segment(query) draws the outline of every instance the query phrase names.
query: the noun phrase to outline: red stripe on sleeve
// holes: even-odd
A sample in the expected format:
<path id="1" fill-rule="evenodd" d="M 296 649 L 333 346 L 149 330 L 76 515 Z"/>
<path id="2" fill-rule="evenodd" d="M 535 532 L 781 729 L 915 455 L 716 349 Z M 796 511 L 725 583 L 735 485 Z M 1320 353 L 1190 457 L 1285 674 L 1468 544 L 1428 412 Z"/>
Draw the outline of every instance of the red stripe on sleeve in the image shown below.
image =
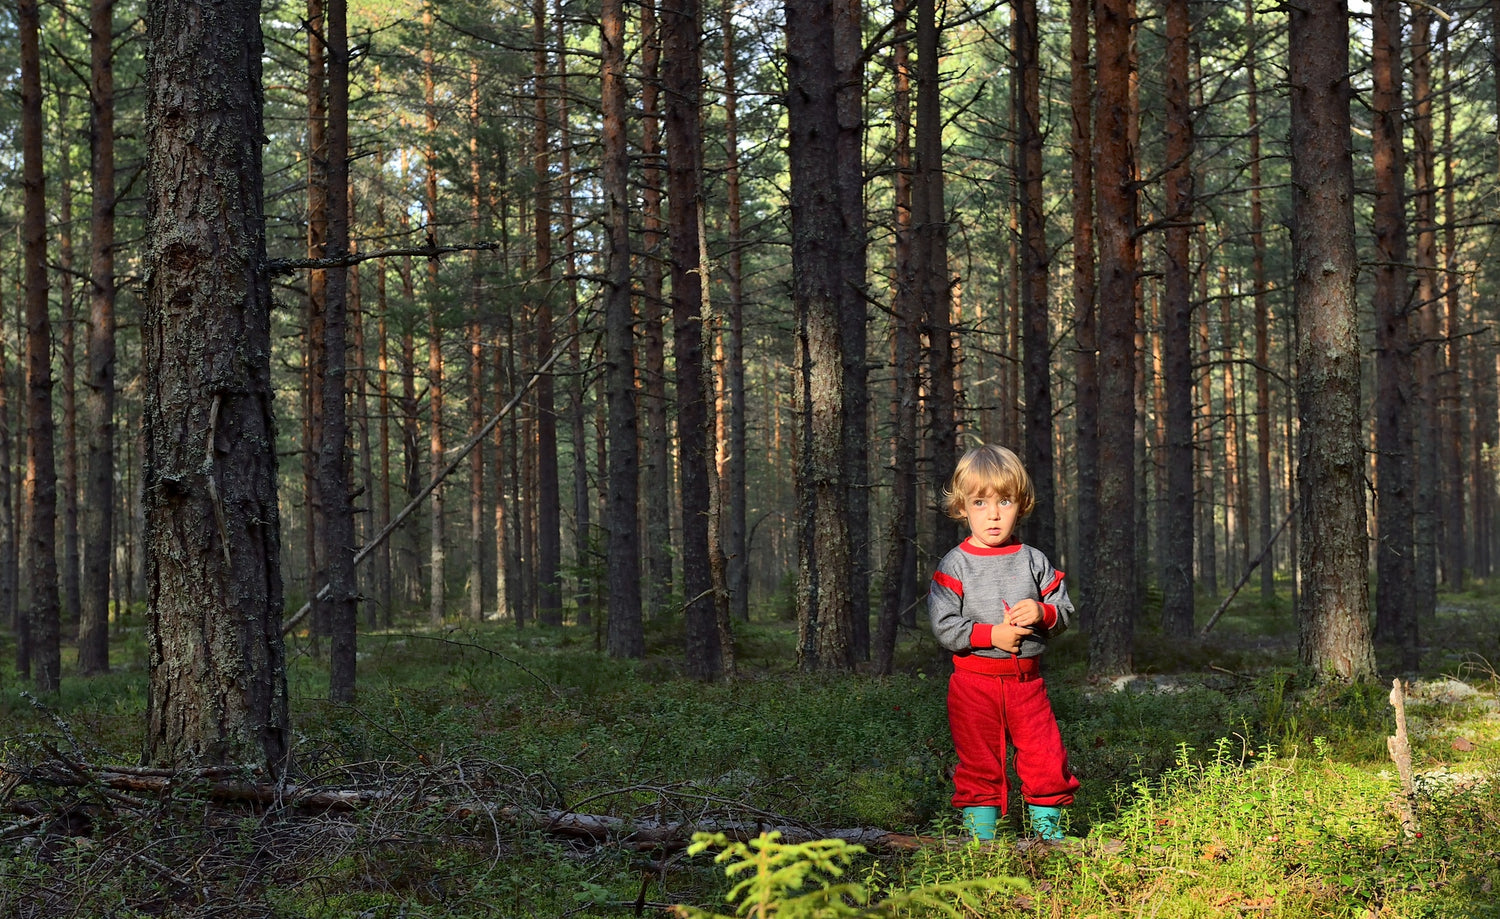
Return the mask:
<path id="1" fill-rule="evenodd" d="M 959 597 L 963 597 L 963 586 L 961 581 L 942 571 L 936 571 L 933 576 L 933 580 L 942 586 L 947 588 L 953 592 Z"/>
<path id="2" fill-rule="evenodd" d="M 1056 571 L 1053 579 L 1049 583 L 1041 592 L 1043 597 L 1055 590 L 1064 579 L 1065 573 L 1061 571 Z"/>
<path id="3" fill-rule="evenodd" d="M 1054 604 L 1046 603 L 1041 604 L 1043 612 L 1043 624 L 1046 629 L 1050 630 L 1056 626 L 1058 619 L 1057 607 Z"/>
<path id="4" fill-rule="evenodd" d="M 975 622 L 971 634 L 971 646 L 976 649 L 985 648 L 990 648 L 994 646 L 992 635 L 993 625 L 985 623 Z"/>

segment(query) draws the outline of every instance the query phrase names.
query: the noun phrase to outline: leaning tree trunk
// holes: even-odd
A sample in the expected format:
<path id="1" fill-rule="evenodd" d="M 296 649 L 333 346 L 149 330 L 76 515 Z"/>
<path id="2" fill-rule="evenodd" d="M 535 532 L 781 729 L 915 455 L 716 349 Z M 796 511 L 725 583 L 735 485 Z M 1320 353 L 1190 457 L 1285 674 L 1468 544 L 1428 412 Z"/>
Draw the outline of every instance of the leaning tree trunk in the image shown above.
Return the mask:
<path id="1" fill-rule="evenodd" d="M 604 0 L 601 12 L 601 111 L 603 126 L 602 188 L 606 198 L 606 222 L 608 237 L 607 285 L 604 296 L 608 442 L 607 529 L 608 623 L 607 650 L 611 656 L 638 658 L 644 655 L 638 526 L 638 433 L 630 266 L 628 152 L 625 131 L 626 107 L 625 72 L 625 17 L 623 0 Z"/>
<path id="2" fill-rule="evenodd" d="M 1342 0 L 1308 0 L 1291 8 L 1289 70 L 1294 228 L 1293 236 L 1294 290 L 1299 333 L 1297 372 L 1300 433 L 1298 468 L 1301 592 L 1298 614 L 1300 663 L 1318 680 L 1368 680 L 1377 673 L 1367 625 L 1367 558 L 1358 323 L 1354 286 L 1357 264 L 1354 242 L 1347 3 Z"/>
<path id="3" fill-rule="evenodd" d="M 155 3 L 148 4 L 148 211 L 144 340 L 145 501 L 150 663 L 146 742 L 146 762 L 165 767 L 262 763 L 279 774 L 290 744 L 282 632 L 282 593 L 275 445 L 269 360 L 271 295 L 266 263 L 261 169 L 262 118 L 260 4 L 255 0 Z"/>
<path id="4" fill-rule="evenodd" d="M 92 175 L 90 295 L 90 326 L 86 352 L 85 407 L 88 429 L 86 453 L 83 558 L 77 668 L 83 676 L 108 670 L 110 563 L 113 550 L 115 357 L 115 288 L 114 265 L 115 207 L 113 34 L 114 0 L 92 0 L 90 24 L 91 90 L 91 171 Z"/>
<path id="5" fill-rule="evenodd" d="M 24 266 L 24 290 L 27 457 L 23 528 L 30 594 L 26 615 L 29 625 L 29 669 L 38 693 L 56 693 L 60 687 L 60 607 L 56 553 L 56 479 L 51 389 L 51 328 L 48 310 L 47 256 L 39 38 L 39 11 L 35 0 L 20 0 L 18 18 L 21 59 L 22 146 L 24 199 L 21 231 Z"/>
<path id="6" fill-rule="evenodd" d="M 1134 538 L 1135 502 L 1135 417 L 1136 231 L 1137 215 L 1134 151 L 1130 147 L 1131 20 L 1128 0 L 1098 0 L 1095 23 L 1097 47 L 1094 148 L 1099 250 L 1098 323 L 1100 479 L 1099 518 L 1117 523 L 1099 528 L 1095 574 L 1096 601 L 1092 605 L 1089 672 L 1094 676 L 1117 676 L 1132 671 L 1136 574 Z"/>
<path id="7" fill-rule="evenodd" d="M 1372 94 L 1372 144 L 1375 196 L 1373 217 L 1377 263 L 1375 267 L 1376 357 L 1375 441 L 1376 457 L 1376 639 L 1395 648 L 1415 638 L 1416 618 L 1413 611 L 1414 481 L 1412 424 L 1413 354 L 1408 325 L 1410 312 L 1406 262 L 1405 171 L 1402 119 L 1401 14 L 1397 0 L 1377 0 L 1373 7 Z"/>
<path id="8" fill-rule="evenodd" d="M 1189 12 L 1187 0 L 1168 0 L 1166 7 L 1167 58 L 1166 63 L 1166 232 L 1162 346 L 1166 403 L 1166 489 L 1162 510 L 1162 626 L 1164 635 L 1186 636 L 1194 626 L 1193 533 L 1194 446 L 1192 391 L 1192 275 L 1189 260 L 1193 215 L 1193 127 L 1189 89 Z"/>

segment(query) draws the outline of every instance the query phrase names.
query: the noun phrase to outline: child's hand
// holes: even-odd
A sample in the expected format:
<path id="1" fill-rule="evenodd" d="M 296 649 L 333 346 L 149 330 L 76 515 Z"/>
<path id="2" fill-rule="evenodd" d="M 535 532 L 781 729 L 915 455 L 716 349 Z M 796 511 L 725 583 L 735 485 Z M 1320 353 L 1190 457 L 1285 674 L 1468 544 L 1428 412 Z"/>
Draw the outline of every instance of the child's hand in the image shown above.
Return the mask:
<path id="1" fill-rule="evenodd" d="M 1041 606 L 1036 600 L 1028 598 L 1007 606 L 1005 622 L 1009 625 L 1028 627 L 1043 623 L 1043 612 Z"/>
<path id="2" fill-rule="evenodd" d="M 1019 652 L 1022 639 L 1033 634 L 1030 628 L 1012 625 L 1007 623 L 994 626 L 991 635 L 992 646 L 999 650 L 1014 654 Z"/>

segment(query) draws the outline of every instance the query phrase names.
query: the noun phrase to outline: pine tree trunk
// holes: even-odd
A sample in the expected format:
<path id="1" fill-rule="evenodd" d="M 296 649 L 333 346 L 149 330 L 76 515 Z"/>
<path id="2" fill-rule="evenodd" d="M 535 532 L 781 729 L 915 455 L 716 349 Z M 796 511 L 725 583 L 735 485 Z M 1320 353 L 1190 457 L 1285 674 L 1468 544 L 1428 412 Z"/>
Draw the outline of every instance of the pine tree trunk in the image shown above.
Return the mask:
<path id="1" fill-rule="evenodd" d="M 62 410 L 61 414 L 62 482 L 61 620 L 64 628 L 70 625 L 76 628 L 81 605 L 80 586 L 77 421 L 77 346 L 74 282 L 76 269 L 72 230 L 74 220 L 73 205 L 73 174 L 70 141 L 59 144 L 58 246 L 60 329 L 58 346 L 61 368 Z M 57 101 L 59 130 L 69 132 L 69 96 L 54 89 Z M 65 17 L 60 24 L 60 38 L 66 42 L 67 32 Z"/>
<path id="2" fill-rule="evenodd" d="M 1094 241 L 1094 191 L 1092 145 L 1092 95 L 1090 42 L 1091 4 L 1088 0 L 1070 0 L 1070 43 L 1071 173 L 1073 185 L 1072 219 L 1073 235 L 1072 295 L 1075 332 L 1075 424 L 1077 480 L 1077 551 L 1071 583 L 1080 595 L 1093 599 L 1099 519 L 1099 432 L 1098 423 L 1099 391 L 1097 357 Z"/>
<path id="3" fill-rule="evenodd" d="M 687 604 L 685 614 L 687 672 L 700 681 L 716 678 L 721 673 L 722 657 L 712 590 L 708 527 L 711 456 L 708 451 L 709 395 L 705 371 L 702 292 L 700 287 L 699 210 L 702 191 L 702 141 L 700 123 L 702 68 L 702 27 L 698 0 L 666 0 L 661 5 L 662 68 L 671 260 L 671 292 L 678 437 L 683 586 Z"/>
<path id="4" fill-rule="evenodd" d="M 1410 25 L 1412 88 L 1412 168 L 1414 209 L 1416 294 L 1414 317 L 1419 344 L 1415 345 L 1414 431 L 1415 515 L 1414 592 L 1418 634 L 1435 629 L 1439 569 L 1462 564 L 1461 558 L 1443 559 L 1438 553 L 1446 527 L 1455 522 L 1442 519 L 1447 483 L 1441 481 L 1440 446 L 1442 431 L 1439 381 L 1447 376 L 1446 349 L 1443 343 L 1442 309 L 1438 298 L 1434 136 L 1432 121 L 1431 36 L 1432 15 L 1428 6 L 1412 5 Z M 1402 647 L 1413 670 L 1417 663 L 1417 639 L 1413 633 L 1409 649 Z"/>
<path id="5" fill-rule="evenodd" d="M 1413 359 L 1408 320 L 1407 246 L 1405 216 L 1405 172 L 1402 121 L 1401 15 L 1398 0 L 1377 0 L 1373 7 L 1372 94 L 1372 148 L 1375 186 L 1374 223 L 1375 242 L 1376 380 L 1375 429 L 1377 539 L 1375 557 L 1377 571 L 1375 637 L 1386 645 L 1415 647 L 1414 580 L 1415 471 L 1413 464 Z"/>
<path id="6" fill-rule="evenodd" d="M 29 621 L 20 612 L 19 599 L 20 575 L 18 553 L 18 537 L 13 460 L 14 454 L 11 411 L 11 386 L 5 337 L 0 334 L 0 618 L 15 638 L 15 664 L 18 675 L 28 675 L 29 659 Z M 3 295 L 0 296 L 0 322 L 8 318 L 5 313 Z M 0 282 L 1 295 L 6 286 Z"/>
<path id="7" fill-rule="evenodd" d="M 733 619 L 749 621 L 749 575 L 747 531 L 747 424 L 744 357 L 744 316 L 742 227 L 738 117 L 736 41 L 732 2 L 721 3 L 721 26 L 723 49 L 727 215 L 728 229 L 726 269 L 728 290 L 724 383 L 728 413 L 724 419 L 726 441 L 721 446 L 725 458 L 723 487 L 728 501 L 723 540 Z"/>
<path id="8" fill-rule="evenodd" d="M 326 572 L 327 595 L 325 609 L 330 637 L 330 700 L 351 703 L 355 698 L 358 603 L 358 588 L 354 571 L 355 529 L 349 474 L 347 402 L 347 350 L 349 267 L 333 266 L 326 273 L 323 409 L 318 460 L 318 487 L 324 518 L 321 556 Z M 327 0 L 328 106 L 327 167 L 328 191 L 328 223 L 327 258 L 344 259 L 349 253 L 349 139 L 348 126 L 349 69 L 346 0 Z"/>
<path id="9" fill-rule="evenodd" d="M 1354 198 L 1351 155 L 1348 11 L 1345 0 L 1309 0 L 1290 9 L 1290 69 L 1293 208 L 1298 217 L 1293 230 L 1294 289 L 1299 332 L 1297 377 L 1300 432 L 1298 466 L 1301 591 L 1298 611 L 1300 660 L 1316 680 L 1368 680 L 1377 672 L 1367 628 L 1367 560 L 1358 327 L 1354 280 L 1357 268 L 1352 207 Z"/>
<path id="10" fill-rule="evenodd" d="M 1257 508 L 1259 539 L 1261 545 L 1268 545 L 1272 538 L 1272 501 L 1270 452 L 1269 325 L 1266 266 L 1266 246 L 1263 215 L 1261 129 L 1259 113 L 1258 64 L 1260 41 L 1255 19 L 1255 0 L 1246 0 L 1246 27 L 1249 37 L 1246 59 L 1246 95 L 1250 156 L 1250 227 L 1252 247 L 1252 292 L 1254 313 L 1257 463 Z M 1275 596 L 1275 552 L 1270 552 L 1260 566 L 1262 602 L 1269 603 Z"/>
<path id="11" fill-rule="evenodd" d="M 114 149 L 113 0 L 92 0 L 90 18 L 91 90 L 91 200 L 90 323 L 86 359 L 85 410 L 88 434 L 85 480 L 83 559 L 77 665 L 82 676 L 109 670 L 109 615 L 111 558 L 113 554 L 115 361 L 115 174 Z M 6 500 L 10 490 L 0 487 L 0 501 Z M 8 456 L 0 456 L 0 466 L 8 467 Z M 4 412 L 0 409 L 0 427 L 4 427 Z"/>
<path id="12" fill-rule="evenodd" d="M 608 482 L 607 513 L 604 523 L 607 534 L 607 577 L 608 653 L 613 657 L 639 658 L 644 655 L 638 520 L 638 495 L 637 394 L 631 301 L 631 259 L 629 229 L 630 189 L 628 147 L 626 135 L 625 38 L 624 0 L 604 0 L 601 12 L 601 107 L 604 153 L 601 179 L 607 207 L 608 256 L 605 301 L 606 397 L 608 404 Z"/>
<path id="13" fill-rule="evenodd" d="M 546 0 L 533 0 L 533 78 L 534 82 L 533 171 L 535 183 L 535 207 L 533 227 L 535 244 L 535 348 L 537 361 L 544 361 L 553 349 L 552 270 L 552 218 L 549 133 L 547 95 Z M 535 387 L 536 423 L 536 502 L 537 576 L 539 620 L 543 625 L 561 625 L 563 618 L 560 577 L 561 559 L 560 490 L 558 466 L 554 378 L 551 374 L 544 374 Z"/>
<path id="14" fill-rule="evenodd" d="M 435 476 L 445 463 L 443 322 L 440 311 L 441 287 L 439 263 L 435 256 L 428 259 L 428 284 L 424 293 L 427 304 L 428 328 L 429 460 L 431 474 Z M 425 204 L 428 242 L 435 242 L 437 194 L 439 184 L 436 148 L 437 116 L 435 93 L 435 63 L 432 36 L 434 13 L 430 0 L 423 10 L 425 39 L 423 53 L 423 78 L 427 149 L 424 154 L 425 172 Z M 446 551 L 445 488 L 439 485 L 429 496 L 429 575 L 428 620 L 432 627 L 442 627 L 446 616 Z"/>
<path id="15" fill-rule="evenodd" d="M 1183 636 L 1191 633 L 1194 623 L 1193 532 L 1194 447 L 1192 389 L 1192 269 L 1189 261 L 1194 214 L 1193 127 L 1189 88 L 1190 19 L 1187 0 L 1168 0 L 1166 7 L 1166 212 L 1168 223 L 1166 232 L 1162 351 L 1165 398 L 1165 459 L 1166 487 L 1162 505 L 1162 634 Z"/>
<path id="16" fill-rule="evenodd" d="M 1442 80 L 1444 91 L 1443 137 L 1440 155 L 1443 163 L 1443 287 L 1445 304 L 1447 351 L 1446 360 L 1447 370 L 1441 382 L 1443 435 L 1441 444 L 1443 480 L 1446 484 L 1443 515 L 1446 524 L 1443 556 L 1450 561 L 1446 568 L 1445 587 L 1452 592 L 1464 589 L 1465 563 L 1470 559 L 1474 532 L 1472 528 L 1467 529 L 1463 460 L 1465 449 L 1464 405 L 1461 400 L 1461 382 L 1467 363 L 1466 354 L 1469 344 L 1462 335 L 1463 321 L 1460 297 L 1461 276 L 1456 271 L 1457 256 L 1454 157 L 1452 130 L 1454 118 L 1454 86 L 1452 80 L 1450 23 L 1444 19 L 1438 25 L 1438 41 L 1442 50 Z"/>
<path id="17" fill-rule="evenodd" d="M 152 4 L 147 10 L 147 33 L 152 53 L 148 83 L 148 211 L 144 340 L 144 438 L 150 665 L 145 761 L 163 767 L 260 763 L 279 775 L 290 743 L 281 623 L 282 599 L 275 445 L 269 361 L 271 292 L 266 264 L 261 175 L 261 38 L 258 2 Z"/>
<path id="18" fill-rule="evenodd" d="M 477 442 L 469 458 L 469 501 L 468 618 L 478 623 L 484 619 L 484 602 L 487 589 L 486 560 L 488 545 L 484 529 L 486 496 L 486 444 Z M 485 421 L 483 338 L 484 282 L 481 253 L 476 250 L 470 254 L 470 316 L 467 329 L 469 358 L 468 370 L 469 434 L 471 439 L 478 435 Z M 479 81 L 479 64 L 476 59 L 470 66 L 469 126 L 470 231 L 478 238 L 484 233 L 481 212 L 483 190 L 480 162 L 479 135 L 481 128 Z"/>
<path id="19" fill-rule="evenodd" d="M 18 11 L 21 59 L 22 177 L 24 192 L 21 238 L 24 267 L 24 293 L 27 460 L 22 530 L 26 541 L 24 555 L 29 584 L 29 600 L 26 615 L 29 625 L 29 672 L 38 693 L 56 693 L 60 687 L 60 607 L 56 553 L 56 479 L 51 389 L 51 326 L 48 310 L 46 216 L 43 155 L 43 125 L 39 45 L 39 10 L 34 0 L 20 0 Z"/>
<path id="20" fill-rule="evenodd" d="M 319 456 L 323 437 L 326 355 L 327 270 L 313 268 L 307 275 L 306 344 L 304 375 L 303 461 L 306 579 L 307 596 L 314 601 L 310 630 L 315 637 L 329 634 L 329 607 L 315 597 L 327 580 L 326 559 L 320 554 L 325 546 L 323 499 L 319 489 Z M 327 252 L 329 186 L 328 171 L 326 76 L 326 0 L 307 0 L 306 15 L 308 34 L 306 102 L 307 106 L 308 178 L 307 257 L 322 258 Z"/>
<path id="21" fill-rule="evenodd" d="M 1119 520 L 1120 524 L 1099 529 L 1095 575 L 1097 593 L 1090 622 L 1090 675 L 1106 677 L 1132 672 L 1136 580 L 1134 536 L 1135 504 L 1135 433 L 1136 201 L 1134 159 L 1129 143 L 1132 22 L 1126 0 L 1098 0 L 1095 21 L 1097 52 L 1094 146 L 1099 250 L 1099 411 L 1100 469 L 1099 511 L 1101 520 Z"/>

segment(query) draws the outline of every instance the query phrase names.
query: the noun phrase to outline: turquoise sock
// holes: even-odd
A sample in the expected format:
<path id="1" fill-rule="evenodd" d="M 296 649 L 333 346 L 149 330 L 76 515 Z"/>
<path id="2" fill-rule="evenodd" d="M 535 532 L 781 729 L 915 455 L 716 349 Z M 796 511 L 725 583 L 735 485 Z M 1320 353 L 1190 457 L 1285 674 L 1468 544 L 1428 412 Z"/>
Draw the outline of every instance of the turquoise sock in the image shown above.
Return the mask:
<path id="1" fill-rule="evenodd" d="M 976 840 L 986 841 L 995 839 L 998 814 L 998 808 L 994 806 L 969 806 L 962 809 L 962 821 L 964 829 L 972 835 Z"/>
<path id="2" fill-rule="evenodd" d="M 1038 837 L 1044 840 L 1063 840 L 1064 835 L 1060 826 L 1061 808 L 1054 806 L 1028 804 L 1032 829 Z"/>

